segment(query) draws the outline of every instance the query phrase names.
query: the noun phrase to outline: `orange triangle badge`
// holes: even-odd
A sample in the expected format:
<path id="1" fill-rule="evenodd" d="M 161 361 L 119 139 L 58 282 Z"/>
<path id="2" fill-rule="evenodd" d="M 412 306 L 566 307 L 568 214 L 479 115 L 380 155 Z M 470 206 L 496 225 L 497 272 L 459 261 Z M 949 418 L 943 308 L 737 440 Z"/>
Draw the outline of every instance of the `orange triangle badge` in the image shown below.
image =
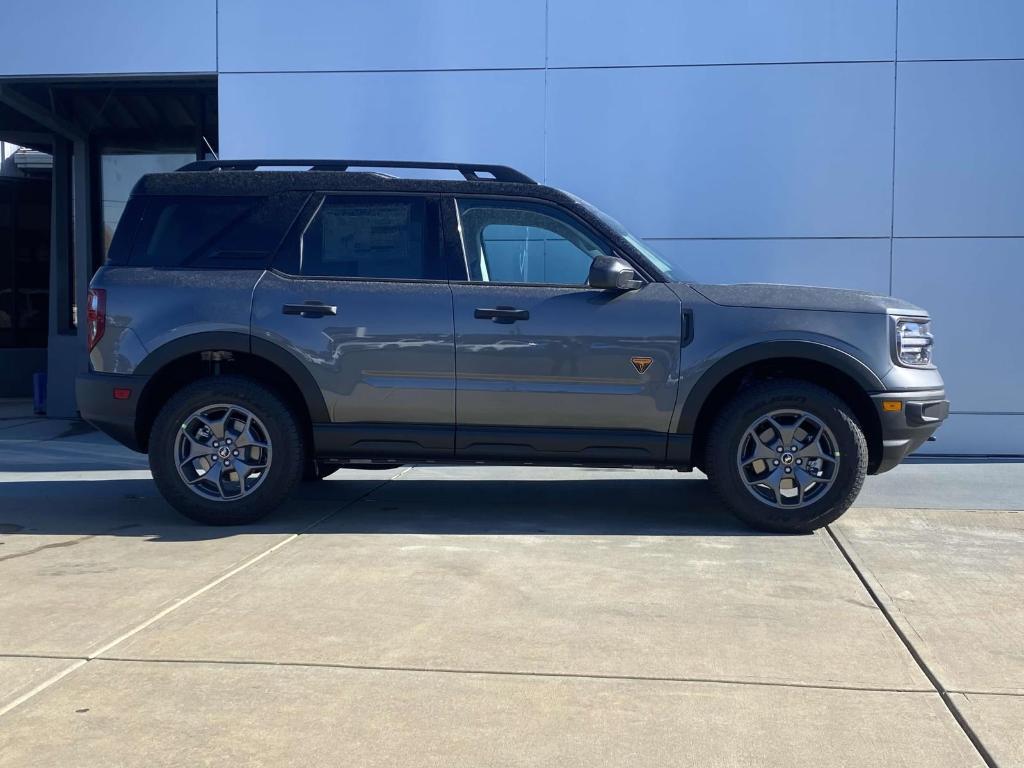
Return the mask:
<path id="1" fill-rule="evenodd" d="M 639 374 L 643 374 L 651 365 L 654 360 L 650 357 L 632 357 L 631 360 L 633 366 Z"/>

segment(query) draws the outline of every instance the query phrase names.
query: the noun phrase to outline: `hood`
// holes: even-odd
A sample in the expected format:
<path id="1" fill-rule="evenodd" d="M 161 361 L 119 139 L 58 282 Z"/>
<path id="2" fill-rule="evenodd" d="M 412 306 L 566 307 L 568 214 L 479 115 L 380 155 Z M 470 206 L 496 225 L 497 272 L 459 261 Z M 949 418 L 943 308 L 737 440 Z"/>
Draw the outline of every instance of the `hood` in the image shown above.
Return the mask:
<path id="1" fill-rule="evenodd" d="M 926 311 L 910 303 L 897 298 L 853 290 L 793 285 L 751 283 L 730 285 L 691 284 L 692 288 L 713 303 L 725 306 L 868 313 L 877 314 L 894 314 L 927 315 Z"/>

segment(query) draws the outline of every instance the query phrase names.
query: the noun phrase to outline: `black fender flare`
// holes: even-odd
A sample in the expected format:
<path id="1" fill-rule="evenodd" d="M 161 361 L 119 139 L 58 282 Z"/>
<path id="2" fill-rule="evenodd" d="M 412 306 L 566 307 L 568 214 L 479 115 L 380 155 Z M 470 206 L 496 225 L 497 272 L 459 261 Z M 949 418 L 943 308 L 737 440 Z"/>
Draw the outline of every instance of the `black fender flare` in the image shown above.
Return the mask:
<path id="1" fill-rule="evenodd" d="M 246 353 L 261 358 L 283 370 L 297 386 L 304 400 L 313 423 L 331 421 L 322 391 L 310 371 L 295 354 L 272 342 L 256 338 L 244 332 L 224 331 L 212 331 L 192 334 L 172 340 L 155 349 L 141 361 L 134 371 L 136 375 L 152 377 L 168 364 L 190 354 L 213 350 Z"/>
<path id="2" fill-rule="evenodd" d="M 705 371 L 687 394 L 680 408 L 676 434 L 693 435 L 701 411 L 712 393 L 728 376 L 751 364 L 782 358 L 795 358 L 808 360 L 829 366 L 845 374 L 854 381 L 866 392 L 877 392 L 884 389 L 884 384 L 871 368 L 853 354 L 829 345 L 815 341 L 778 340 L 753 343 L 730 353 L 716 362 Z"/>

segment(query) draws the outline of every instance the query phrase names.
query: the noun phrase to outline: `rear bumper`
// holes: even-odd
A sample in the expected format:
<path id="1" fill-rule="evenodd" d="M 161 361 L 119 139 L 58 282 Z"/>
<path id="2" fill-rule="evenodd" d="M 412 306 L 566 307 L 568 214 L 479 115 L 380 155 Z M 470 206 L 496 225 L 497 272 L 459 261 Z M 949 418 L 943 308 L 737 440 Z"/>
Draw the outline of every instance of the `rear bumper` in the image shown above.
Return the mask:
<path id="1" fill-rule="evenodd" d="M 922 391 L 901 391 L 875 394 L 871 396 L 878 414 L 881 426 L 882 449 L 879 464 L 871 470 L 873 475 L 889 471 L 903 461 L 905 457 L 916 450 L 928 440 L 949 415 L 949 402 L 946 398 L 944 389 Z M 885 410 L 883 402 L 899 402 L 900 410 Z"/>
<path id="2" fill-rule="evenodd" d="M 89 372 L 76 377 L 76 397 L 79 411 L 83 419 L 101 431 L 133 450 L 141 452 L 136 433 L 136 414 L 138 402 L 148 377 Z M 122 392 L 129 391 L 128 396 L 121 399 L 115 398 L 115 389 Z"/>

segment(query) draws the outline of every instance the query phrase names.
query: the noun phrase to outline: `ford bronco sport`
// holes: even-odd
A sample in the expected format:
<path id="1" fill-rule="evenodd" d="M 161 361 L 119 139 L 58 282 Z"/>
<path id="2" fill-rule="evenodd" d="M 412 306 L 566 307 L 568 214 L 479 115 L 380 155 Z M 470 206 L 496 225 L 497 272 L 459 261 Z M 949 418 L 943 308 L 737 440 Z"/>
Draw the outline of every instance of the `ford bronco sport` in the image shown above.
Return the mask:
<path id="1" fill-rule="evenodd" d="M 188 517 L 209 524 L 243 524 L 260 518 L 278 506 L 301 479 L 318 479 L 341 467 L 392 467 L 410 463 L 479 463 L 703 469 L 729 509 L 748 524 L 771 531 L 807 532 L 833 521 L 853 503 L 867 474 L 888 471 L 929 438 L 949 413 L 943 382 L 932 361 L 932 336 L 926 311 L 898 299 L 845 290 L 764 284 L 704 285 L 691 282 L 613 219 L 571 194 L 537 183 L 516 170 L 492 165 L 364 161 L 196 161 L 175 172 L 144 176 L 136 185 L 111 243 L 108 259 L 92 280 L 87 311 L 90 370 L 76 381 L 82 417 L 129 447 L 148 454 L 155 482 L 169 502 Z M 460 179 L 397 178 L 378 169 L 425 169 L 461 174 Z"/>

